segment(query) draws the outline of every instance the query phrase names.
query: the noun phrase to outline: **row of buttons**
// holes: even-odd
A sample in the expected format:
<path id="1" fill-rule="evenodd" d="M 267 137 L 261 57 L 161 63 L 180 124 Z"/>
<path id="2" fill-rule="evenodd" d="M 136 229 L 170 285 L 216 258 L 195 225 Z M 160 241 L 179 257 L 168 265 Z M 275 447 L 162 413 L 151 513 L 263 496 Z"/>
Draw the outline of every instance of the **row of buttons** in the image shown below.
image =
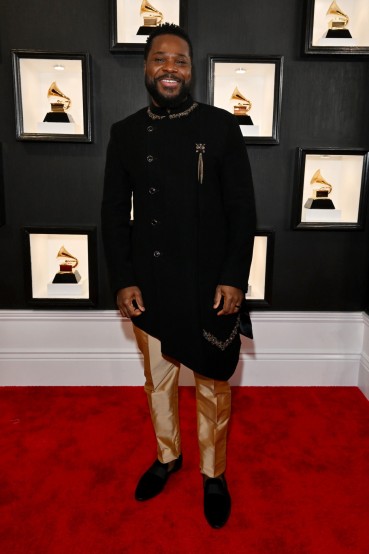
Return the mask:
<path id="1" fill-rule="evenodd" d="M 158 189 L 155 187 L 150 187 L 149 190 L 149 194 L 153 195 L 156 194 Z M 161 252 L 159 250 L 155 250 L 152 255 L 156 258 L 158 258 L 161 256 Z M 154 218 L 150 221 L 152 226 L 156 226 L 159 222 L 156 218 Z M 152 155 L 148 155 L 146 160 L 150 163 L 154 161 L 154 157 Z M 152 132 L 154 130 L 153 126 L 148 126 L 147 129 L 148 132 Z"/>

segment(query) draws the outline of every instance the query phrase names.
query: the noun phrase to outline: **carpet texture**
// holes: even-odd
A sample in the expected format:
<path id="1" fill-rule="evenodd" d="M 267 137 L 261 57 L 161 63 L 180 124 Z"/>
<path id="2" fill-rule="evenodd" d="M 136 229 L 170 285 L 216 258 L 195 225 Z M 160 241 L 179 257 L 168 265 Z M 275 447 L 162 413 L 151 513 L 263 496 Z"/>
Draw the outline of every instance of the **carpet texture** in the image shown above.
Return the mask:
<path id="1" fill-rule="evenodd" d="M 171 477 L 164 492 L 145 504 L 134 501 L 134 490 L 139 477 L 155 459 L 155 443 L 147 413 L 146 396 L 141 388 L 133 387 L 0 387 L 0 553 L 5 554 L 71 554 L 174 553 L 325 554 L 369 554 L 369 403 L 358 389 L 353 387 L 331 388 L 233 388 L 233 417 L 230 432 L 227 477 L 233 501 L 232 515 L 226 527 L 215 531 L 207 525 L 202 512 L 202 487 L 198 467 L 194 388 L 180 388 L 180 402 L 184 464 L 183 469 Z"/>

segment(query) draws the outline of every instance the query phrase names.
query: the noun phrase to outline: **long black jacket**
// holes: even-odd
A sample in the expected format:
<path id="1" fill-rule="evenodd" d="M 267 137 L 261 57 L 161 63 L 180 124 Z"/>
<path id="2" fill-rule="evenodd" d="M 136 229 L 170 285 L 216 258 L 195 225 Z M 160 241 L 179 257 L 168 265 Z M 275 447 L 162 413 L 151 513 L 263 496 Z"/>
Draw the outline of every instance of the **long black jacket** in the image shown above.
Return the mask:
<path id="1" fill-rule="evenodd" d="M 133 320 L 134 324 L 161 341 L 163 353 L 176 359 L 198 373 L 215 379 L 226 380 L 232 375 L 238 362 L 240 345 L 237 315 L 218 316 L 212 306 L 217 284 L 229 285 L 247 290 L 255 227 L 255 211 L 251 171 L 242 135 L 234 116 L 223 110 L 203 104 L 196 104 L 190 97 L 180 108 L 170 111 L 160 108 L 143 109 L 112 126 L 107 154 L 102 212 L 102 231 L 107 262 L 114 292 L 126 286 L 138 286 L 141 290 L 146 311 Z M 130 225 L 131 202 L 133 196 L 134 223 Z"/>

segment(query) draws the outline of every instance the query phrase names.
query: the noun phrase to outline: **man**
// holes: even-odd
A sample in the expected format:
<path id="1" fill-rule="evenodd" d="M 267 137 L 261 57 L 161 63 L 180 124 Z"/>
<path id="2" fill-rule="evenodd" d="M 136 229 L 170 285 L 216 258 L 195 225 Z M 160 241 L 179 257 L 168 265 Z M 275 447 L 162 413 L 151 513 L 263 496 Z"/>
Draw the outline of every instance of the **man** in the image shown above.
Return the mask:
<path id="1" fill-rule="evenodd" d="M 138 345 L 144 356 L 145 387 L 157 442 L 157 459 L 139 480 L 135 495 L 138 501 L 148 500 L 161 492 L 170 476 L 182 467 L 182 458 L 178 414 L 178 377 L 180 362 L 194 371 L 196 389 L 200 467 L 204 482 L 204 510 L 207 521 L 214 528 L 222 527 L 230 516 L 231 502 L 225 477 L 227 428 L 230 416 L 230 388 L 227 381 L 236 368 L 240 347 L 240 309 L 243 305 L 252 255 L 255 215 L 251 172 L 243 139 L 234 116 L 223 110 L 195 102 L 190 95 L 192 67 L 192 47 L 188 35 L 176 25 L 165 24 L 156 28 L 149 37 L 145 49 L 145 84 L 151 98 L 150 106 L 113 125 L 107 155 L 102 213 L 102 228 L 107 262 L 120 313 L 132 320 Z M 130 224 L 131 200 L 133 196 L 134 224 Z"/>

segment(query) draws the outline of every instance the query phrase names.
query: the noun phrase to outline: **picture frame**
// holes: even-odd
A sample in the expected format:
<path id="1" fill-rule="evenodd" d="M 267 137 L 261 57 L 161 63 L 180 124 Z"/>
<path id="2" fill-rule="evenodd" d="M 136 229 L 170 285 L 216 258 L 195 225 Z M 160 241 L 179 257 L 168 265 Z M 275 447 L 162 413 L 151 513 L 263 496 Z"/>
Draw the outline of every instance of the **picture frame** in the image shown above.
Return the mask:
<path id="1" fill-rule="evenodd" d="M 248 288 L 246 299 L 249 309 L 252 310 L 256 308 L 267 308 L 271 306 L 272 298 L 273 259 L 274 257 L 274 231 L 270 230 L 257 230 L 255 234 L 253 256 L 250 270 Z"/>
<path id="2" fill-rule="evenodd" d="M 90 56 L 87 52 L 76 53 L 54 52 L 31 50 L 17 50 L 13 49 L 12 54 L 15 106 L 16 132 L 16 139 L 23 141 L 85 142 L 92 142 L 91 99 L 91 83 Z"/>
<path id="3" fill-rule="evenodd" d="M 238 55 L 225 56 L 208 54 L 208 103 L 233 113 L 239 122 L 245 142 L 249 144 L 279 144 L 281 104 L 282 98 L 283 56 L 257 57 Z"/>
<path id="4" fill-rule="evenodd" d="M 146 0 L 110 0 L 110 51 L 113 53 L 142 54 L 144 50 L 145 44 L 149 33 L 158 25 L 165 22 L 174 23 L 186 29 L 187 19 L 187 0 L 153 0 L 149 2 Z"/>
<path id="5" fill-rule="evenodd" d="M 26 294 L 28 305 L 44 307 L 94 307 L 97 302 L 97 268 L 96 227 L 79 228 L 49 227 L 26 227 L 23 229 L 24 237 L 25 267 L 26 273 Z"/>
<path id="6" fill-rule="evenodd" d="M 0 142 L 0 226 L 1 228 L 5 224 L 6 220 L 5 215 L 5 200 L 4 181 L 3 166 L 3 162 L 2 145 Z"/>
<path id="7" fill-rule="evenodd" d="M 304 54 L 331 56 L 369 56 L 369 13 L 367 0 L 306 0 L 306 15 L 304 23 Z"/>
<path id="8" fill-rule="evenodd" d="M 297 157 L 296 184 L 294 191 L 293 216 L 292 224 L 294 229 L 311 230 L 323 229 L 328 230 L 360 230 L 364 228 L 368 190 L 368 152 L 362 149 L 346 149 L 330 147 L 332 148 L 297 148 Z"/>

